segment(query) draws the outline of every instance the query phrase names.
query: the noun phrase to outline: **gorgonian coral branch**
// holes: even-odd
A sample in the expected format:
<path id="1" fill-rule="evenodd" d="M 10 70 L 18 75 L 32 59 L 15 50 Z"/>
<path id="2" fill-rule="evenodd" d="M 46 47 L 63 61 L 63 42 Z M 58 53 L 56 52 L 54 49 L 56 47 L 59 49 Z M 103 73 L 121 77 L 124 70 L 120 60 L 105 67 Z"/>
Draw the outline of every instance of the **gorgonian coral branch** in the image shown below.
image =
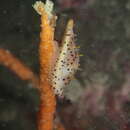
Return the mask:
<path id="1" fill-rule="evenodd" d="M 78 51 L 75 45 L 74 41 L 73 24 L 73 20 L 69 20 L 66 28 L 62 43 L 62 47 L 58 47 L 57 43 L 54 39 L 55 22 L 57 17 L 53 14 L 53 4 L 51 1 L 47 0 L 45 4 L 40 1 L 38 1 L 34 4 L 34 8 L 37 12 L 37 13 L 41 15 L 41 23 L 40 44 L 39 50 L 40 64 L 40 86 L 39 84 L 41 101 L 38 117 L 38 124 L 39 130 L 52 130 L 54 126 L 53 125 L 53 118 L 55 110 L 56 102 L 55 98 L 55 94 L 62 97 L 63 87 L 72 79 L 73 75 L 78 68 L 79 62 L 79 56 Z"/>
<path id="2" fill-rule="evenodd" d="M 50 77 L 51 73 L 54 63 L 53 64 L 55 57 L 56 49 L 54 39 L 54 29 L 51 25 L 50 23 L 50 19 L 49 15 L 46 10 L 45 7 L 48 8 L 41 2 L 36 2 L 36 3 L 34 6 L 35 10 L 41 15 L 41 22 L 40 45 L 39 49 L 40 65 L 40 86 L 39 84 L 40 92 L 40 101 L 41 99 L 40 107 L 38 115 L 38 129 L 41 130 L 52 130 L 53 128 L 53 118 L 55 110 L 56 102 L 55 95 L 52 89 L 50 81 Z M 50 3 L 51 5 L 51 2 Z"/>
<path id="3" fill-rule="evenodd" d="M 38 78 L 30 69 L 30 68 L 25 65 L 18 59 L 14 56 L 8 51 L 3 49 L 0 49 L 0 64 L 7 67 L 7 68 L 17 75 L 20 79 L 24 80 L 28 80 L 29 81 L 36 87 L 37 87 L 39 82 Z"/>

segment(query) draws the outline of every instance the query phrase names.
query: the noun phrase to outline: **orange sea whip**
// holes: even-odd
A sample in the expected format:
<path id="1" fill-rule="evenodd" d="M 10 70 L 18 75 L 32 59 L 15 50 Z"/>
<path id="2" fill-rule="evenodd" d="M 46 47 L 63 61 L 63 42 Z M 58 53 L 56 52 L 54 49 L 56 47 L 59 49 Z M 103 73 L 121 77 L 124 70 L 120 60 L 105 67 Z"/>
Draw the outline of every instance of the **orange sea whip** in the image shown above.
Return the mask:
<path id="1" fill-rule="evenodd" d="M 4 49 L 0 48 L 0 64 L 4 66 L 5 66 L 14 73 L 22 80 L 27 80 L 31 82 L 34 86 L 35 87 L 39 86 L 38 85 L 38 79 L 36 75 L 30 70 L 30 68 L 25 65 L 18 59 L 14 56 L 8 51 Z"/>
<path id="2" fill-rule="evenodd" d="M 62 41 L 60 49 L 60 52 L 58 56 L 57 61 L 55 64 L 53 73 L 52 78 L 52 86 L 56 95 L 60 96 L 58 97 L 63 97 L 63 90 L 66 85 L 67 87 L 67 85 L 73 78 L 73 76 L 77 70 L 79 66 L 79 56 L 78 49 L 75 44 L 74 38 L 74 34 L 73 29 L 74 23 L 72 19 L 70 19 L 67 23 L 66 27 Z"/>
<path id="3" fill-rule="evenodd" d="M 41 38 L 39 51 L 40 57 L 40 86 L 39 84 L 40 92 L 40 99 L 41 101 L 38 116 L 38 130 L 52 130 L 53 128 L 53 119 L 55 111 L 56 106 L 56 102 L 55 95 L 51 86 L 50 77 L 51 79 L 52 68 L 54 67 L 56 52 L 57 47 L 54 40 L 54 29 L 52 25 L 51 24 L 51 19 L 45 10 L 44 6 L 46 6 L 41 2 L 40 1 L 35 3 L 34 7 L 36 10 L 41 16 L 41 27 L 40 40 Z"/>
<path id="4" fill-rule="evenodd" d="M 35 86 L 39 86 L 41 103 L 40 105 L 40 109 L 38 115 L 38 129 L 41 130 L 52 130 L 53 128 L 53 120 L 55 109 L 56 103 L 55 94 L 56 94 L 61 97 L 61 90 L 64 85 L 65 84 L 70 80 L 74 73 L 78 68 L 79 62 L 79 57 L 78 52 L 73 39 L 74 38 L 73 29 L 73 20 L 69 20 L 62 43 L 62 47 L 59 49 L 56 42 L 54 40 L 54 28 L 56 17 L 56 16 L 52 14 L 53 4 L 51 1 L 47 0 L 45 5 L 40 1 L 35 3 L 34 7 L 36 10 L 41 16 L 41 29 L 40 38 L 41 38 L 39 51 L 40 63 L 40 83 L 39 80 L 28 67 L 25 66 L 21 61 L 16 58 L 10 53 L 4 49 L 0 49 L 0 64 L 1 64 L 7 67 L 15 73 L 23 80 L 30 80 Z M 62 83 L 62 79 L 58 82 L 58 77 L 65 78 L 66 81 Z M 61 124 L 57 129 L 64 129 Z M 62 65 L 62 60 L 65 62 L 65 66 Z M 53 88 L 59 91 L 53 91 L 53 89 L 52 88 Z M 70 69 L 72 70 L 68 70 L 68 66 Z M 53 78 L 57 76 L 57 79 Z M 57 70 L 54 72 L 55 68 Z M 56 83 L 58 85 L 53 85 Z"/>
<path id="5" fill-rule="evenodd" d="M 53 118 L 55 110 L 56 101 L 55 98 L 55 94 L 59 96 L 62 96 L 63 87 L 69 82 L 78 68 L 79 64 L 79 57 L 78 50 L 75 44 L 74 38 L 73 27 L 73 21 L 72 19 L 68 21 L 64 36 L 62 41 L 62 45 L 59 49 L 58 46 L 54 40 L 54 26 L 56 18 L 57 17 L 52 14 L 53 8 L 53 4 L 50 0 L 46 0 L 45 4 L 40 1 L 38 1 L 34 4 L 34 8 L 41 16 L 41 27 L 40 40 L 41 38 L 40 45 L 39 53 L 40 55 L 40 83 L 39 87 L 41 95 L 41 99 L 40 110 L 38 116 L 38 124 L 39 130 L 52 130 L 53 128 Z"/>

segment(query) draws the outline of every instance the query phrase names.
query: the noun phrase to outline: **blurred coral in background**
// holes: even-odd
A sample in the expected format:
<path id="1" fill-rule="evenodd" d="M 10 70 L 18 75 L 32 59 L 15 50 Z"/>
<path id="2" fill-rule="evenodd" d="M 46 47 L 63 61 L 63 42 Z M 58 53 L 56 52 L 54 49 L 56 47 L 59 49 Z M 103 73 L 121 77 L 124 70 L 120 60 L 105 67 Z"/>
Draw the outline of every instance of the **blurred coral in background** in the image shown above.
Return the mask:
<path id="1" fill-rule="evenodd" d="M 78 9 L 79 6 L 84 4 L 87 0 L 57 0 L 58 5 L 59 3 L 60 8 L 72 8 L 77 7 Z"/>

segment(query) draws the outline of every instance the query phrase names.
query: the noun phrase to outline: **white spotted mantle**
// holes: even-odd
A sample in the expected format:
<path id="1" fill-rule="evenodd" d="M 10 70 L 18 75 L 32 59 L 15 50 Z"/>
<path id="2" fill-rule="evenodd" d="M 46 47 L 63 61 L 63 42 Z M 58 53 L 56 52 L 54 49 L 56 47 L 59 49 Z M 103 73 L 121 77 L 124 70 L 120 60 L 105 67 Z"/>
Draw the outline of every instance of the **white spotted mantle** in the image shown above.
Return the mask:
<path id="1" fill-rule="evenodd" d="M 73 25 L 72 21 L 69 21 L 66 28 L 64 36 L 62 43 L 62 47 L 60 48 L 60 52 L 55 64 L 55 65 L 52 75 L 52 86 L 54 90 L 55 94 L 61 97 L 63 96 L 63 89 L 71 80 L 74 74 L 78 68 L 79 64 L 79 58 L 78 49 L 75 44 L 74 37 L 73 29 Z"/>

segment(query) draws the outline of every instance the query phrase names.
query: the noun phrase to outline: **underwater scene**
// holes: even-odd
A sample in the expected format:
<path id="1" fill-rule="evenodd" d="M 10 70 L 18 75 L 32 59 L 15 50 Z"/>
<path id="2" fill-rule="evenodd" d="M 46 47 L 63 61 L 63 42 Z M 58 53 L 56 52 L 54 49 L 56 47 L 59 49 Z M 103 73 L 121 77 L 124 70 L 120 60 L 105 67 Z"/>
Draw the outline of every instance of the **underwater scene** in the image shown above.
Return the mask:
<path id="1" fill-rule="evenodd" d="M 35 0 L 2 0 L 0 4 L 0 130 L 130 130 L 130 0 L 43 0 L 39 1 Z"/>

